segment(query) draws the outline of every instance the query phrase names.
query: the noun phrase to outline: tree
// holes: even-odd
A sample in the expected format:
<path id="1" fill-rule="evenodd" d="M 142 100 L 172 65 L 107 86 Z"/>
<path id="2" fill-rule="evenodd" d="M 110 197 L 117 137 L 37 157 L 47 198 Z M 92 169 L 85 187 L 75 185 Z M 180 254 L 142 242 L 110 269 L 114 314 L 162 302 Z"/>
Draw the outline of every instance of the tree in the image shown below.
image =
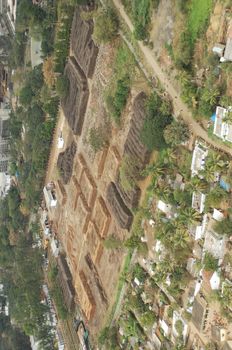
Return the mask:
<path id="1" fill-rule="evenodd" d="M 89 142 L 94 152 L 98 152 L 100 150 L 105 147 L 108 140 L 107 134 L 105 130 L 103 130 L 103 127 L 92 127 L 89 132 L 88 142 Z"/>
<path id="2" fill-rule="evenodd" d="M 224 235 L 224 234 L 228 235 L 232 235 L 232 221 L 228 218 L 226 218 L 221 221 L 216 222 L 216 224 L 214 226 L 215 231 L 220 234 Z"/>
<path id="3" fill-rule="evenodd" d="M 204 266 L 204 269 L 208 271 L 213 271 L 217 270 L 218 266 L 218 260 L 215 258 L 214 257 L 211 253 L 207 252 L 206 251 L 203 262 Z"/>
<path id="4" fill-rule="evenodd" d="M 202 215 L 194 209 L 190 207 L 182 209 L 181 210 L 178 219 L 181 222 L 186 225 L 191 225 L 195 224 L 201 220 Z"/>
<path id="5" fill-rule="evenodd" d="M 172 123 L 167 126 L 164 131 L 164 138 L 167 144 L 174 146 L 181 144 L 185 142 L 189 139 L 189 131 L 188 126 L 184 123 L 180 121 L 180 122 L 173 120 Z"/>
<path id="6" fill-rule="evenodd" d="M 159 150 L 166 147 L 166 143 L 164 137 L 164 131 L 165 127 L 171 123 L 172 119 L 171 114 L 163 114 L 162 109 L 163 111 L 162 104 L 168 102 L 162 101 L 159 96 L 155 93 L 153 93 L 147 102 L 146 111 L 146 116 L 141 133 L 141 139 L 145 146 L 151 151 L 155 149 Z"/>
<path id="7" fill-rule="evenodd" d="M 105 9 L 98 11 L 95 17 L 94 18 L 94 28 L 93 37 L 94 41 L 98 44 L 104 44 L 111 41 L 117 36 L 118 32 L 119 22 L 116 14 L 112 8 L 109 7 Z"/>
<path id="8" fill-rule="evenodd" d="M 212 88 L 213 87 L 209 88 L 205 88 L 203 91 L 202 95 L 202 99 L 205 103 L 209 103 L 211 107 L 215 106 L 220 95 L 220 93 L 218 89 L 216 88 Z"/>
<path id="9" fill-rule="evenodd" d="M 213 208 L 218 208 L 223 200 L 224 200 L 228 197 L 228 193 L 223 189 L 219 186 L 217 186 L 209 192 L 206 197 L 205 203 L 205 207 L 207 211 L 210 207 Z"/>
<path id="10" fill-rule="evenodd" d="M 69 80 L 66 76 L 62 75 L 62 76 L 57 77 L 56 84 L 56 91 L 58 96 L 63 99 L 64 98 L 67 96 L 69 89 Z"/>

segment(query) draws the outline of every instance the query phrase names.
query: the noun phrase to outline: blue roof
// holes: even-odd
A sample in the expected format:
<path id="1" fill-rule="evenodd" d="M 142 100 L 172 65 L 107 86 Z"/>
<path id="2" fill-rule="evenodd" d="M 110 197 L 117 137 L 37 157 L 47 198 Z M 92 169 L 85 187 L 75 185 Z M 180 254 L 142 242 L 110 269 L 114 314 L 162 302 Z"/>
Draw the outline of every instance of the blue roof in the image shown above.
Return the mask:
<path id="1" fill-rule="evenodd" d="M 221 186 L 224 190 L 229 191 L 231 187 L 230 184 L 226 183 L 223 179 L 220 179 L 220 188 Z"/>

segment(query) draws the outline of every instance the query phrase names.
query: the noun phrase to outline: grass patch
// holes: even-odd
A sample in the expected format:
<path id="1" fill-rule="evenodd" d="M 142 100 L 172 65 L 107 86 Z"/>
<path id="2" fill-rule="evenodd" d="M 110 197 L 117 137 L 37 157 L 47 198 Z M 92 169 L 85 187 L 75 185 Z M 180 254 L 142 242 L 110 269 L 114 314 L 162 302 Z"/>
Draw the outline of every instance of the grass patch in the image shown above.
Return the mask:
<path id="1" fill-rule="evenodd" d="M 213 4 L 213 0 L 192 0 L 190 3 L 188 23 L 189 34 L 191 35 L 191 40 L 192 44 L 194 44 L 199 35 L 205 31 L 210 15 L 210 13 L 212 9 Z"/>

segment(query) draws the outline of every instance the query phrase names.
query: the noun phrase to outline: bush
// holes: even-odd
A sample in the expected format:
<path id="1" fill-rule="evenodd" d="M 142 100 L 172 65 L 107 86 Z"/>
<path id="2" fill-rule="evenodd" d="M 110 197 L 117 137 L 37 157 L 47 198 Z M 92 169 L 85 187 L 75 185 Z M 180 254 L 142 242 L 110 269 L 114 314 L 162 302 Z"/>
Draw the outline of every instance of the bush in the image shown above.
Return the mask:
<path id="1" fill-rule="evenodd" d="M 111 41 L 117 36 L 118 32 L 119 22 L 116 14 L 112 8 L 108 8 L 99 12 L 98 12 L 94 19 L 94 28 L 93 37 L 94 41 L 98 44 L 104 44 Z"/>
<path id="2" fill-rule="evenodd" d="M 211 253 L 207 252 L 206 251 L 204 258 L 204 262 L 203 260 L 205 270 L 210 271 L 215 271 L 218 267 L 218 260 L 215 258 L 214 257 Z"/>
<path id="3" fill-rule="evenodd" d="M 94 127 L 90 129 L 89 134 L 88 141 L 90 144 L 90 145 L 94 152 L 97 152 L 102 149 L 106 145 L 107 141 L 107 137 L 106 133 L 102 128 L 98 127 L 99 128 Z"/>
<path id="4" fill-rule="evenodd" d="M 119 124 L 122 111 L 126 104 L 127 100 L 130 90 L 130 81 L 129 76 L 125 75 L 125 76 L 118 80 L 116 84 L 116 87 L 114 95 L 108 95 L 106 101 L 107 106 L 109 111 L 110 111 L 112 117 L 115 121 L 118 125 Z"/>

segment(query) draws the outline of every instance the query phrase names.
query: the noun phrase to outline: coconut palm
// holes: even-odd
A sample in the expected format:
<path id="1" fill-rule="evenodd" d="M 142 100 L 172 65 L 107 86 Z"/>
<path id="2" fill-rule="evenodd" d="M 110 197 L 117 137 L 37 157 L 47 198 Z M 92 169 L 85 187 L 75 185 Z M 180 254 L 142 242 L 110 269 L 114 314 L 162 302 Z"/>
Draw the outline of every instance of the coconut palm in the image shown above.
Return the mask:
<path id="1" fill-rule="evenodd" d="M 208 187 L 207 181 L 203 180 L 205 179 L 201 179 L 197 176 L 193 176 L 188 184 L 188 186 L 191 192 L 196 192 L 194 191 L 202 192 L 206 191 Z"/>
<path id="2" fill-rule="evenodd" d="M 185 208 L 183 209 L 182 209 L 178 217 L 178 221 L 184 224 L 185 226 L 189 226 L 195 224 L 201 220 L 202 216 L 201 214 L 194 209 L 192 208 Z"/>

